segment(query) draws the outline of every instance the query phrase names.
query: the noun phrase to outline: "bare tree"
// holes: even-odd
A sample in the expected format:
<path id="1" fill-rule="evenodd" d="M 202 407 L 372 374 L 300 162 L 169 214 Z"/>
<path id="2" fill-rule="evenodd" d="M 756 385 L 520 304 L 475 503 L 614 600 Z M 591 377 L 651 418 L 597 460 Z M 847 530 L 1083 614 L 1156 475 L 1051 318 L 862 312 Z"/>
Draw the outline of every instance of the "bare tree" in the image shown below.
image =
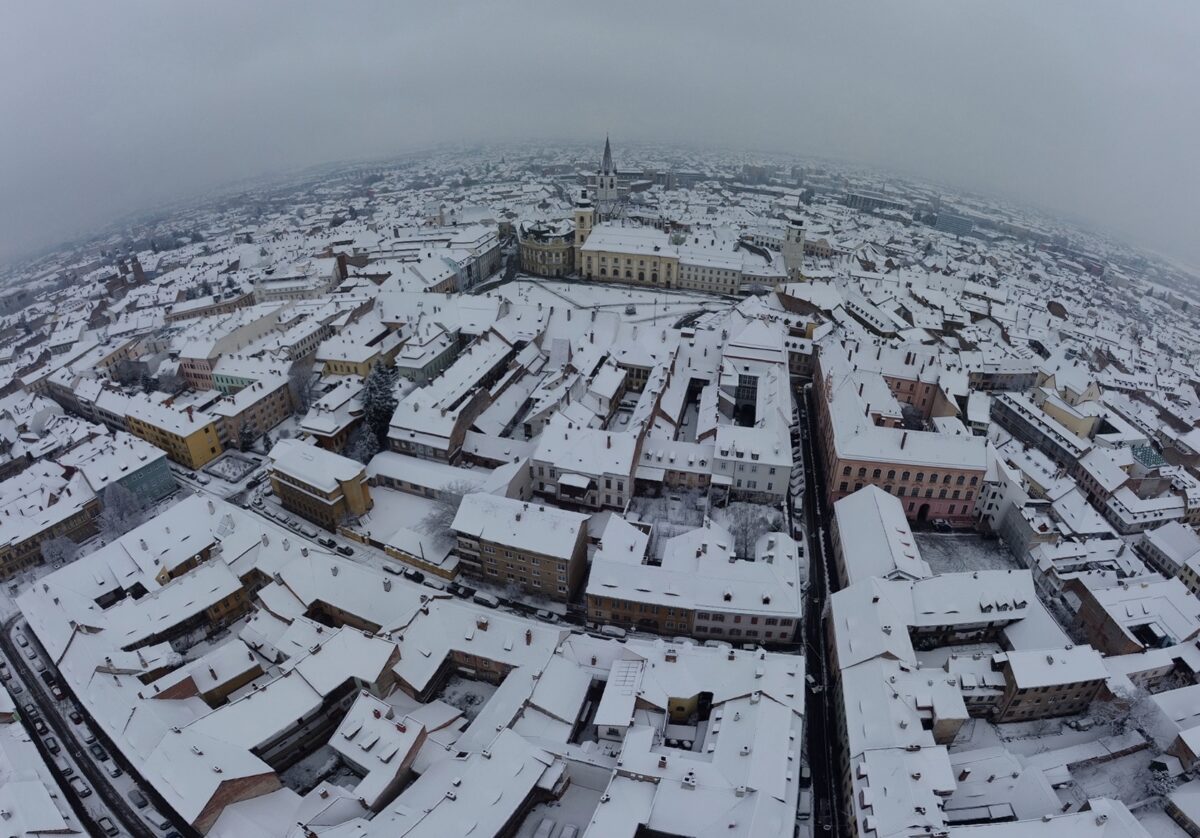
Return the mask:
<path id="1" fill-rule="evenodd" d="M 158 386 L 164 392 L 172 394 L 178 393 L 184 389 L 186 385 L 186 381 L 176 371 L 166 371 L 158 375 Z"/>
<path id="2" fill-rule="evenodd" d="M 730 532 L 734 539 L 734 552 L 739 558 L 753 559 L 754 549 L 759 537 L 777 527 L 778 511 L 761 505 L 741 502 L 729 503 L 724 510 L 724 525 Z"/>
<path id="3" fill-rule="evenodd" d="M 106 488 L 102 497 L 102 510 L 99 517 L 101 534 L 105 541 L 109 542 L 125 534 L 142 523 L 146 505 L 136 494 L 118 483 L 113 483 Z"/>
<path id="4" fill-rule="evenodd" d="M 40 546 L 40 550 L 43 561 L 53 566 L 69 563 L 77 556 L 80 548 L 77 543 L 66 537 L 60 536 L 43 540 Z"/>
<path id="5" fill-rule="evenodd" d="M 477 486 L 465 480 L 457 480 L 446 484 L 440 489 L 434 506 L 421 522 L 423 531 L 438 539 L 452 539 L 452 525 L 464 496 L 478 490 Z"/>

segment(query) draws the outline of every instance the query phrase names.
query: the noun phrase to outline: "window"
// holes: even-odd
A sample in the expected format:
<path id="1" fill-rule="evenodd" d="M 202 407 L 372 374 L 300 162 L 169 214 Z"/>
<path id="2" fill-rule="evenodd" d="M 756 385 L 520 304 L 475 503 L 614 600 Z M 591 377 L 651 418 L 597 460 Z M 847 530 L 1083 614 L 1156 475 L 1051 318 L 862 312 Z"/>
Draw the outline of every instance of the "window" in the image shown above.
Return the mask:
<path id="1" fill-rule="evenodd" d="M 917 472 L 915 478 L 916 482 L 924 482 L 924 472 Z"/>

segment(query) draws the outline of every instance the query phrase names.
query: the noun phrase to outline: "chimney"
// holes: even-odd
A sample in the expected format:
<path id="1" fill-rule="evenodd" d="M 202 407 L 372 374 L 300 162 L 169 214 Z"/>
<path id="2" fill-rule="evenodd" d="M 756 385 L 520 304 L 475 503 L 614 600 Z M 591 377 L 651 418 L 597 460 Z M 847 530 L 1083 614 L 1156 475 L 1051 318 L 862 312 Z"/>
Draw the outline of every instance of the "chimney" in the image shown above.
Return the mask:
<path id="1" fill-rule="evenodd" d="M 532 633 L 531 629 L 527 628 L 525 632 L 525 645 L 529 646 L 532 642 Z"/>
<path id="2" fill-rule="evenodd" d="M 606 448 L 611 449 L 611 435 L 607 435 L 606 438 Z"/>
<path id="3" fill-rule="evenodd" d="M 907 438 L 907 430 L 902 435 L 901 444 L 900 446 L 903 451 Z"/>

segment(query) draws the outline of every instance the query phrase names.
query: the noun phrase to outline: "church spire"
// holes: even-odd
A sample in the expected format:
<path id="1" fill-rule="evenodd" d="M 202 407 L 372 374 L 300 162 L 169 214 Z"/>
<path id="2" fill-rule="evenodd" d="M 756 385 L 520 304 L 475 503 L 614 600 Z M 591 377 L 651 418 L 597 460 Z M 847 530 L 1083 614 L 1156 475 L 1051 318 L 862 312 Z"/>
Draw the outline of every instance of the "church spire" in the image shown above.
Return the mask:
<path id="1" fill-rule="evenodd" d="M 601 174 L 611 174 L 615 172 L 612 159 L 611 146 L 607 135 L 603 154 Z"/>

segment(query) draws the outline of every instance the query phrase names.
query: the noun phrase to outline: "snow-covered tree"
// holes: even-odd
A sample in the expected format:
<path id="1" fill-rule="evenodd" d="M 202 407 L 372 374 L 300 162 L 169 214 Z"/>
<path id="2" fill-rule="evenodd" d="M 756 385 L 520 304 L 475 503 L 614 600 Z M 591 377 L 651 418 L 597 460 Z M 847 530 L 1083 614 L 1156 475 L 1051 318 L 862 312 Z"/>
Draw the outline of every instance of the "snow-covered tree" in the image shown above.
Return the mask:
<path id="1" fill-rule="evenodd" d="M 80 546 L 70 539 L 62 536 L 58 536 L 43 541 L 40 545 L 40 550 L 43 561 L 51 565 L 65 564 L 71 562 L 77 556 Z"/>
<path id="2" fill-rule="evenodd" d="M 136 494 L 118 483 L 112 483 L 105 489 L 102 498 L 102 510 L 99 518 L 101 535 L 106 542 L 116 539 L 138 526 L 142 522 L 145 510 L 145 504 Z"/>
<path id="3" fill-rule="evenodd" d="M 313 365 L 310 361 L 308 364 L 296 363 L 289 369 L 289 387 L 296 413 L 301 414 L 306 413 L 311 405 L 313 392 Z"/>
<path id="4" fill-rule="evenodd" d="M 373 431 L 364 424 L 354 431 L 348 439 L 345 451 L 346 456 L 366 465 L 380 450 L 379 443 Z"/>
<path id="5" fill-rule="evenodd" d="M 463 498 L 466 494 L 477 491 L 477 487 L 468 481 L 460 480 L 448 483 L 441 488 L 433 506 L 422 521 L 423 531 L 438 539 L 448 539 L 453 537 L 451 527 Z"/>
<path id="6" fill-rule="evenodd" d="M 391 419 L 398 403 L 395 393 L 395 385 L 399 372 L 392 366 L 376 363 L 364 381 L 364 385 L 360 398 L 363 407 L 365 424 L 373 432 L 380 447 L 386 446 L 387 434 Z"/>
<path id="7" fill-rule="evenodd" d="M 253 426 L 248 422 L 242 422 L 239 428 L 238 435 L 238 446 L 239 450 L 244 452 L 250 450 L 255 442 L 256 437 Z"/>

